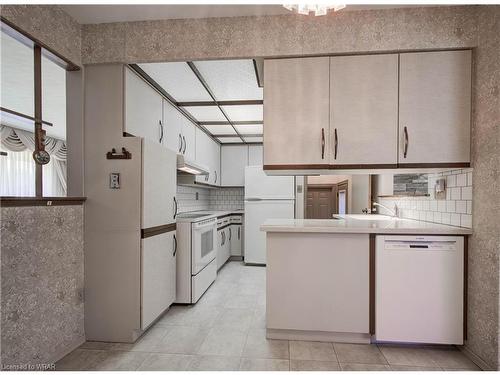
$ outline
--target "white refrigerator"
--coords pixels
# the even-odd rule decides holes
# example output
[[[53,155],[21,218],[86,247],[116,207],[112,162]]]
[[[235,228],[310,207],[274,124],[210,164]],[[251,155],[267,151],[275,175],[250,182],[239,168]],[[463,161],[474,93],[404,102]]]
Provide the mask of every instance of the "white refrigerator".
[[[250,166],[245,168],[245,204],[244,245],[245,253],[244,260],[246,264],[266,264],[266,239],[265,232],[260,231],[260,226],[268,219],[293,219],[295,210],[295,178],[292,176],[270,176],[266,175],[261,166]]]

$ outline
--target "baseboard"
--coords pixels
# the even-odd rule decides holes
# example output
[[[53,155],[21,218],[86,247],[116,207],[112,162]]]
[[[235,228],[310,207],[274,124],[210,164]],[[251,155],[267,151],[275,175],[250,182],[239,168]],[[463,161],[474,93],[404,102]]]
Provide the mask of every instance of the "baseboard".
[[[243,256],[236,256],[232,255],[231,257],[230,255],[229,261],[241,261],[243,260]]]
[[[292,330],[282,329],[270,329],[268,328],[266,332],[266,337],[269,339],[294,340],[309,341],[332,342],[343,343],[347,343],[370,344],[371,339],[369,334],[357,333],[333,332],[311,331]]]
[[[69,344],[67,348],[55,354],[54,357],[47,363],[51,363],[55,364],[58,361],[63,358],[67,355],[72,352],[79,347],[84,343],[86,342],[85,337],[78,337],[80,338],[74,340],[71,344]]]
[[[465,346],[457,346],[458,349],[473,362],[482,370],[485,371],[494,371],[498,370],[492,367],[481,358],[464,345]]]

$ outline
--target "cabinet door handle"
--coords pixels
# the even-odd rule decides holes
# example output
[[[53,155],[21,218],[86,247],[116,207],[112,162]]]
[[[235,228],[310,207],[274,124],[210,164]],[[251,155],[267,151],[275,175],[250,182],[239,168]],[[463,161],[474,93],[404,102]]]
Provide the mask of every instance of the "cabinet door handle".
[[[175,233],[173,236],[174,244],[174,248],[173,257],[177,256],[176,255],[177,249],[177,241]]]
[[[404,158],[408,157],[407,156],[408,147],[409,143],[408,131],[406,125],[404,128]]]
[[[160,134],[159,143],[162,143],[164,135],[164,131],[162,122],[160,119],[159,124],[160,130]]]
[[[180,153],[182,150],[182,137],[180,133],[178,135],[179,139],[179,143],[178,141],[179,147],[178,152]]]
[[[221,246],[223,246],[225,241],[225,234],[223,230],[221,233],[222,240],[221,242]]]
[[[321,131],[321,155],[322,159],[324,159],[325,143],[325,137],[324,128],[322,128]]]
[[[238,227],[238,241],[240,238],[240,227]]]
[[[177,202],[176,197],[173,198],[174,204],[174,219],[176,218],[178,209],[178,205]]]
[[[231,241],[232,235],[232,231],[230,227],[229,229],[229,241]]]
[[[182,136],[183,141],[184,145],[183,152],[181,153],[185,154],[186,150],[186,140],[184,136]]]
[[[338,145],[338,139],[337,128],[335,128],[334,131],[334,157],[335,161],[337,159]]]
[[[218,182],[217,181],[217,171],[213,172],[215,173],[215,179],[214,183]]]

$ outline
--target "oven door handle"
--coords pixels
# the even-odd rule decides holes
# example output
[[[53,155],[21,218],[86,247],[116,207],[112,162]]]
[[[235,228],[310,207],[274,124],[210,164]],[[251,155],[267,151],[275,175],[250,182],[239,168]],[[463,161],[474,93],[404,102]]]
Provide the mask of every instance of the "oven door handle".
[[[216,224],[216,222],[212,222],[204,224],[198,226],[198,225],[194,228],[195,230],[202,229],[207,227],[212,226],[215,228]]]

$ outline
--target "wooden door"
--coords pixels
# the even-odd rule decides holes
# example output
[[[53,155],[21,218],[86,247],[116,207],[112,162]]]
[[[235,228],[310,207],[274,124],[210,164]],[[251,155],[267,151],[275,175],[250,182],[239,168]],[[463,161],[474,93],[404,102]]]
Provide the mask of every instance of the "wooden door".
[[[309,219],[331,219],[334,212],[334,202],[332,188],[331,186],[323,187],[318,187],[308,186],[307,192],[306,209],[306,217]]]
[[[457,163],[466,164],[470,163],[471,99],[471,51],[467,50],[457,51],[423,52],[419,53],[405,53],[400,55],[400,83],[399,136],[400,140],[399,153],[399,162],[401,166],[412,164],[431,164],[440,163],[444,164]]]
[[[129,69],[125,67],[125,113],[124,132],[128,133],[134,136],[143,137],[159,143],[165,139],[164,133],[166,129],[162,128],[162,96],[150,86],[142,79]]]
[[[398,54],[389,54],[387,55],[340,56],[330,57],[330,156],[331,164],[346,167],[350,165],[370,164],[382,167],[397,167],[398,143]]]
[[[288,164],[295,167],[312,168],[329,164],[328,140],[329,126],[329,57],[304,58],[265,60],[264,109],[264,170],[269,166],[286,169]]]

